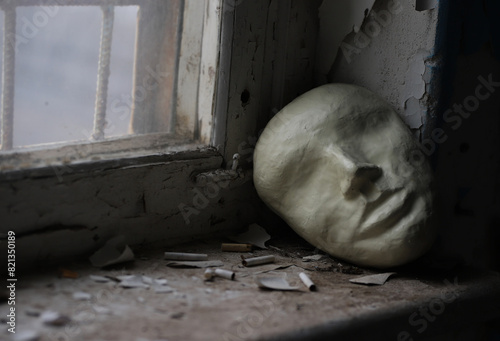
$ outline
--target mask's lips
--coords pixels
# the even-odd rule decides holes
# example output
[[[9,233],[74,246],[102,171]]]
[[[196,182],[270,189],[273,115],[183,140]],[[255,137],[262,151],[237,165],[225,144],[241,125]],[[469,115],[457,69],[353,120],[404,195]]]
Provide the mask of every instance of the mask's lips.
[[[367,239],[375,236],[379,236],[385,232],[390,228],[398,225],[398,221],[405,217],[409,213],[416,196],[401,188],[385,192],[376,200],[367,204],[360,220],[360,226],[357,235],[359,239]]]

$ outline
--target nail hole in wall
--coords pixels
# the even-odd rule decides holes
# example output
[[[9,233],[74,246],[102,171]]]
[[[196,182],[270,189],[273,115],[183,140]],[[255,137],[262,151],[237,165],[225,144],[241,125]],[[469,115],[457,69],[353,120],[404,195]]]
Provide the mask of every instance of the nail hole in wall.
[[[240,98],[241,100],[242,106],[246,106],[244,105],[248,104],[250,98],[250,94],[248,90],[246,88],[241,94]]]

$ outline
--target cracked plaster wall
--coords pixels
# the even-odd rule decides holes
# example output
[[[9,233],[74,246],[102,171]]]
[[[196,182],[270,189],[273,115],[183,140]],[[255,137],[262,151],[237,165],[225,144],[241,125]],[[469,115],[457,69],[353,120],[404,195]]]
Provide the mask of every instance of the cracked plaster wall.
[[[352,83],[363,86],[377,93],[390,102],[410,128],[416,130],[417,136],[430,115],[427,111],[434,106],[433,99],[428,95],[435,67],[435,51],[438,16],[438,10],[433,2],[401,0],[365,0],[358,2],[350,2],[349,7],[340,7],[339,2],[324,1],[320,9],[320,29],[317,56],[316,79],[317,83],[332,82]],[[417,3],[421,10],[416,10]]]

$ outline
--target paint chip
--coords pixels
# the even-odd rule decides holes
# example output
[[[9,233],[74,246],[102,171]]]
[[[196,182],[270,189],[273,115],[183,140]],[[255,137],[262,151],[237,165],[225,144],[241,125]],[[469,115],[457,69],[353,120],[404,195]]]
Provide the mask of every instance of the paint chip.
[[[295,286],[291,286],[286,279],[279,277],[257,277],[255,280],[259,287],[261,288],[273,290],[290,291],[297,290],[300,288]]]
[[[267,249],[265,243],[270,239],[270,235],[266,231],[264,228],[257,224],[251,224],[246,232],[240,234],[236,236],[228,237],[232,240],[238,243],[248,243],[263,249]]]
[[[88,293],[84,292],[77,292],[73,293],[73,299],[78,300],[82,300],[82,301],[86,300],[90,300],[92,297],[92,295]]]
[[[51,311],[47,310],[49,311],[44,311],[40,316],[41,321],[45,324],[47,325],[58,326],[63,326],[70,322],[71,320],[69,317],[58,312],[54,311]]]
[[[40,340],[40,335],[38,332],[34,331],[19,331],[15,333],[13,340],[16,341],[36,341]]]
[[[395,272],[387,272],[389,273],[384,273],[373,275],[365,276],[357,278],[352,279],[348,280],[352,283],[367,285],[383,285],[388,280],[390,276],[391,276],[397,273]]]
[[[125,237],[122,235],[111,238],[108,240],[102,248],[97,251],[89,258],[93,266],[98,267],[103,267],[116,264],[130,261],[134,260],[134,255],[132,251],[129,246],[125,244]]]
[[[318,261],[324,258],[325,257],[324,255],[316,254],[317,255],[306,256],[302,258],[302,261],[305,262]]]

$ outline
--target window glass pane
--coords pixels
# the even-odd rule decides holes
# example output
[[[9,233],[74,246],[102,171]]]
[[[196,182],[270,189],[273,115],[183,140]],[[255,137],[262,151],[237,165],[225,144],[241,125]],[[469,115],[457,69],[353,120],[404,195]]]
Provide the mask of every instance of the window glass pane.
[[[14,147],[53,142],[87,140],[92,136],[102,20],[102,12],[100,7],[62,7],[20,7],[16,9],[17,16],[16,39],[16,70],[14,114]],[[133,68],[137,7],[115,7],[115,18],[111,56],[111,75],[109,79],[107,123],[105,129],[107,137],[127,134],[130,117],[130,101],[132,89],[132,74]],[[116,105],[116,99],[124,103],[121,107]]]
[[[106,119],[107,121],[105,132],[106,137],[120,136],[129,134],[129,130],[132,106],[133,68],[135,52],[135,43],[137,14],[138,10],[137,6],[129,6],[125,7],[115,7],[115,16],[111,60],[111,72],[109,82]]]

